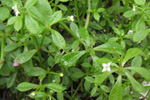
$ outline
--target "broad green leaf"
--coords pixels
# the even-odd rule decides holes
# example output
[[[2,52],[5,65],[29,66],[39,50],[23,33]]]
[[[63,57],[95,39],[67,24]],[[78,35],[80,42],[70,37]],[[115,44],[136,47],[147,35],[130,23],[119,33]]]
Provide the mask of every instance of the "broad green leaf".
[[[35,90],[33,93],[32,91],[29,95],[30,98],[37,99],[41,99],[48,98],[48,94],[44,92],[37,91],[37,93]],[[36,95],[33,95],[34,94]]]
[[[25,25],[29,32],[33,34],[38,34],[40,30],[40,27],[37,21],[34,20],[31,16],[27,15],[25,17]]]
[[[15,43],[11,44],[7,46],[5,46],[4,51],[5,52],[11,52],[21,46],[23,44],[18,44]]]
[[[109,96],[109,100],[122,100],[122,93],[123,95],[122,90],[122,84],[121,80],[122,76],[120,74],[117,79],[117,81],[113,87],[111,91]]]
[[[33,67],[33,65],[32,60],[30,60],[24,63],[23,64],[24,72],[26,73],[30,72]]]
[[[9,19],[8,20],[7,25],[11,25],[15,23],[17,19],[17,17],[15,16],[13,17],[12,17]]]
[[[57,5],[59,9],[64,10],[62,11],[67,11],[68,9],[65,5],[59,4],[61,5]]]
[[[90,22],[90,27],[92,27],[94,29],[98,30],[102,30],[104,28],[98,24],[94,22]]]
[[[64,97],[62,92],[57,92],[57,100],[64,100]]]
[[[78,79],[84,76],[84,73],[79,69],[78,68],[76,72],[72,73],[72,77]]]
[[[56,11],[52,16],[49,23],[50,25],[50,26],[54,24],[55,24],[61,20],[62,16],[62,12],[60,11]]]
[[[123,15],[125,17],[129,18],[135,16],[136,14],[140,14],[140,11],[136,11],[128,10],[130,11],[126,11]]]
[[[61,2],[68,2],[70,0],[58,0]]]
[[[0,85],[3,85],[7,83],[8,78],[0,78]]]
[[[2,68],[3,64],[4,63],[0,63],[0,70]]]
[[[42,23],[43,24],[44,24],[45,26],[46,22],[43,15],[39,12],[37,8],[33,6],[29,6],[31,7],[27,7],[27,10],[30,16],[31,16]]]
[[[38,1],[36,0],[27,0],[25,4],[25,7],[32,6]]]
[[[56,64],[59,63],[62,57],[62,54],[59,52],[57,52],[54,58],[54,61]]]
[[[126,74],[128,78],[131,83],[132,86],[135,91],[140,92],[143,90],[142,84],[141,86],[128,72],[125,72],[125,74]]]
[[[60,49],[64,49],[66,45],[65,39],[63,37],[59,32],[52,29],[50,29],[50,30],[52,34],[52,38],[55,45]]]
[[[66,67],[70,67],[76,64],[77,60],[83,55],[87,52],[84,51],[74,51],[76,52],[71,52],[64,55],[61,60],[61,64]]]
[[[56,92],[61,92],[65,90],[66,88],[63,86],[57,83],[47,83],[49,84],[45,84],[44,86]]]
[[[99,0],[92,0],[92,8],[95,9],[96,9],[99,2]]]
[[[79,30],[77,25],[73,22],[71,22],[70,27],[70,29],[74,32],[72,33],[76,33],[74,34],[80,38]]]
[[[130,59],[136,56],[138,56],[138,55],[140,51],[138,48],[132,48],[128,49],[128,50],[123,60],[122,65],[123,67],[125,63]]]
[[[138,73],[142,76],[147,80],[150,80],[150,76],[149,78],[150,74],[150,72],[146,69],[142,67],[127,67],[124,69],[129,69],[134,71]]]
[[[91,83],[90,83],[87,81],[84,82],[84,87],[85,91],[89,92],[91,87]]]
[[[4,21],[5,20],[9,17],[9,13],[10,13],[9,9],[5,7],[0,7],[0,20]]]
[[[104,44],[98,46],[92,49],[95,51],[101,51],[111,53],[117,53],[121,55],[124,55],[124,53],[121,48],[121,47],[118,43],[111,41],[113,42],[108,42]]]
[[[49,66],[53,66],[55,64],[54,60],[52,56],[48,56],[50,57],[48,58],[47,62]]]
[[[102,74],[96,75],[95,80],[94,78],[94,83],[100,85],[101,85],[106,78],[108,78],[108,76],[113,72],[109,72],[108,71],[104,72]]]
[[[2,68],[0,70],[0,75],[5,76],[10,76],[10,74],[11,72],[9,67],[8,64],[6,64],[4,63]]]
[[[141,30],[145,30],[146,26],[145,21],[143,17],[143,16],[137,21],[136,25],[135,29],[136,27],[136,32],[140,31]]]
[[[16,79],[17,73],[12,74],[8,79],[7,82],[7,88],[10,88],[12,85],[13,87],[13,85],[16,81]]]
[[[51,19],[51,14],[52,16],[53,12],[49,3],[48,0],[37,0],[36,8],[37,8],[44,18],[43,20],[45,20],[47,26],[48,25],[51,23],[49,23]]]
[[[93,83],[94,81],[93,77],[87,76],[86,75],[85,80],[89,82],[89,83]]]
[[[22,17],[18,16],[16,21],[14,25],[15,30],[18,31],[22,28]]]
[[[99,12],[94,12],[94,19],[99,22],[100,16],[98,13]]]
[[[27,82],[24,82],[20,83],[17,87],[18,90],[22,92],[28,91],[29,90],[34,89],[38,87],[38,85],[31,83]]]
[[[2,4],[4,5],[4,4],[8,6],[8,7],[12,7],[13,5],[13,1],[11,0],[1,0]]]
[[[97,11],[99,13],[103,12],[104,11],[106,10],[103,8],[98,8]]]
[[[144,5],[146,2],[146,0],[134,0],[137,5]]]
[[[90,46],[90,36],[88,32],[85,28],[81,27],[79,30],[80,35],[83,40],[85,41],[88,46]]]
[[[97,60],[100,58],[95,55],[91,55],[93,61],[93,65],[92,65],[95,70],[101,71],[102,68],[100,67],[97,61]]]
[[[32,57],[37,51],[38,50],[31,50],[24,52],[18,55],[15,59],[15,60],[20,62],[21,64],[26,62],[30,60]]]
[[[28,75],[31,76],[42,76],[47,74],[47,71],[42,68],[38,67],[33,67],[30,71],[29,73],[28,71]]]
[[[134,40],[132,41],[137,42],[141,41],[146,38],[150,31],[150,29],[145,29],[143,30],[138,31],[134,34],[133,39]]]
[[[134,58],[131,63],[131,66],[140,67],[141,67],[142,63],[142,57],[140,56],[138,56]]]
[[[101,85],[101,88],[104,92],[109,93],[110,92],[110,88],[109,87],[105,85]]]
[[[96,85],[91,91],[91,97],[95,96],[96,92],[97,92],[98,88]]]

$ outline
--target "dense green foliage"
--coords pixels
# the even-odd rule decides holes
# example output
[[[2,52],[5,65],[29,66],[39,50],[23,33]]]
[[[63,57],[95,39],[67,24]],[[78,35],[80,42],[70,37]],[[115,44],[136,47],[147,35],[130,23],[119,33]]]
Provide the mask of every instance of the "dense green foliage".
[[[149,52],[150,44],[150,27],[150,2],[145,0],[0,0],[0,42],[1,46],[0,51],[0,94],[1,98],[8,100],[29,100],[33,99],[38,100],[110,100],[139,100],[150,99],[150,95],[149,91],[150,87],[150,50]]]

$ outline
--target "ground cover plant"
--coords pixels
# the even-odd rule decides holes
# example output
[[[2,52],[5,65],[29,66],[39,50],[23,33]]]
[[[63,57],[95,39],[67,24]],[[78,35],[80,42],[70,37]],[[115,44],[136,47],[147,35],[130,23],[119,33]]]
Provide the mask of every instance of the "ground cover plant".
[[[4,100],[80,100],[150,100],[150,95],[149,91],[150,87],[150,54],[149,50],[150,46],[150,27],[150,2],[145,0],[0,0],[0,42],[1,46],[0,51],[0,97]]]

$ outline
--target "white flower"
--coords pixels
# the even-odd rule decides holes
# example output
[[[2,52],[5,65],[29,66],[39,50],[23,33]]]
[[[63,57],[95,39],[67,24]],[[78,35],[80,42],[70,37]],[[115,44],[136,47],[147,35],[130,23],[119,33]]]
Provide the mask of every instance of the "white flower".
[[[56,80],[52,80],[52,82],[56,82]]]
[[[60,77],[63,77],[63,73],[60,73]]]
[[[133,33],[133,30],[129,30],[127,34]]]
[[[105,64],[106,63],[101,64],[103,65],[103,69],[102,72],[109,71],[111,71],[110,66],[111,63]]]
[[[132,12],[133,10],[135,12],[136,9],[134,5],[133,6]]]
[[[142,84],[145,88],[145,86],[150,86],[150,82],[143,81]]]
[[[18,11],[17,5],[16,3],[13,7],[12,5],[12,9],[14,10],[16,16],[19,16],[17,15],[21,12]]]
[[[72,14],[70,17],[71,22],[72,21],[74,21],[74,16]]]
[[[32,92],[31,95],[34,96],[35,96],[35,92]]]

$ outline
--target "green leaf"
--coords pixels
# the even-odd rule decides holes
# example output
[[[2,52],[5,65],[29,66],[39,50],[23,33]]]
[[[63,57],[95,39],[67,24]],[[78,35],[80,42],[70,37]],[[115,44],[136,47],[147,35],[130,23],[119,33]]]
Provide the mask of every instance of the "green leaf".
[[[22,17],[18,16],[16,21],[14,25],[15,30],[18,31],[22,28]]]
[[[57,83],[50,83],[43,85],[50,89],[56,92],[61,92],[65,90],[66,88],[61,85]]]
[[[58,0],[61,2],[68,2],[70,0]]]
[[[144,5],[146,2],[146,0],[134,0],[134,2],[138,5]]]
[[[11,0],[1,0],[2,4],[4,5],[4,4],[8,6],[8,7],[12,7],[13,5],[13,1]]]
[[[138,56],[138,55],[140,51],[138,48],[132,48],[128,49],[128,50],[126,54],[124,59],[123,60],[122,65],[123,67],[125,63],[130,59],[136,56]]]
[[[98,46],[92,49],[95,51],[101,51],[111,53],[116,53],[122,55],[124,55],[124,53],[121,48],[121,47],[118,43],[111,41],[112,42],[108,42],[104,44]]]
[[[102,74],[96,75],[95,80],[94,78],[94,83],[100,85],[104,82],[103,81],[113,72],[109,72],[108,71],[104,72]]]
[[[48,0],[37,0],[37,2],[36,7],[43,17],[44,19],[41,20],[45,20],[46,25],[47,25],[51,24],[49,23],[51,19],[51,14],[52,16],[53,12],[49,3]]]
[[[7,46],[5,46],[4,51],[5,52],[11,52],[21,46],[23,44],[18,44],[15,43],[11,44]]]
[[[115,85],[113,87],[111,91],[109,96],[109,100],[122,100],[122,93],[123,95],[122,90],[122,85],[121,80],[122,76],[120,74],[117,79],[117,81]]]
[[[29,95],[30,98],[41,99],[48,98],[48,94],[44,92],[40,92],[38,91],[36,92],[35,90],[33,93],[32,91]],[[33,95],[34,94],[36,95]]]
[[[50,29],[50,30],[52,34],[52,38],[55,45],[60,49],[64,49],[66,45],[65,39],[63,37],[60,33],[52,29]]]
[[[72,72],[72,77],[78,79],[84,76],[84,74],[80,69],[76,69],[76,70],[73,74]]]
[[[6,64],[4,63],[2,68],[0,70],[0,75],[5,76],[9,76],[10,74],[10,69],[8,65],[9,64]]]
[[[104,11],[106,10],[103,8],[98,8],[97,11],[99,13],[103,12]]]
[[[98,13],[99,12],[94,12],[94,19],[99,22],[100,16]]]
[[[61,11],[57,11],[52,15],[49,25],[50,24],[51,27],[54,23],[55,24],[61,20],[62,16],[62,12]]]
[[[0,85],[3,85],[7,83],[8,78],[0,78]]]
[[[33,34],[38,34],[40,30],[40,27],[37,21],[34,20],[31,16],[27,15],[25,17],[25,25],[29,32]]]
[[[17,17],[15,16],[13,17],[12,17],[9,19],[8,20],[7,25],[11,25],[15,23],[17,19]]]
[[[98,89],[98,87],[96,86],[92,89],[91,93],[91,97],[94,97]]]
[[[10,13],[9,9],[5,7],[0,7],[0,20],[4,21],[5,20],[9,17],[9,13]]]
[[[55,64],[54,61],[53,57],[51,56],[50,55],[47,61],[49,66],[53,66]]]
[[[25,7],[32,6],[38,1],[36,0],[27,0],[25,4]]]
[[[125,73],[127,76],[129,80],[130,81],[132,86],[135,91],[139,92],[143,91],[143,89],[142,85],[139,84],[128,72],[125,72]]]
[[[62,92],[57,92],[57,100],[64,100],[64,97]]]
[[[123,15],[125,17],[129,18],[135,16],[136,14],[140,14],[140,11],[136,11],[128,10],[130,11],[126,11]]]
[[[57,5],[59,9],[64,10],[62,11],[67,11],[68,9],[65,5],[59,4],[61,5]]]
[[[98,30],[102,30],[104,28],[95,22],[90,22],[90,27],[92,27],[94,29]]]
[[[7,82],[7,88],[10,88],[12,85],[13,87],[13,85],[16,81],[16,79],[17,73],[12,74],[8,79]]]
[[[146,80],[150,80],[150,76],[149,78],[150,74],[150,72],[146,69],[142,67],[127,67],[124,69],[129,69],[134,71],[138,73],[143,76]]]
[[[77,25],[73,22],[71,22],[70,27],[70,28],[73,32],[73,34],[74,32],[76,36],[80,38],[79,30]]]
[[[138,56],[134,58],[131,63],[131,66],[140,67],[141,67],[142,63],[142,57],[140,56]]]
[[[26,62],[30,60],[32,57],[37,51],[38,50],[31,50],[24,52],[18,55],[15,59],[15,60],[20,62],[21,64]]]
[[[85,91],[89,92],[91,87],[91,83],[90,83],[87,81],[84,82],[84,87]]]
[[[141,30],[145,30],[146,26],[145,21],[143,16],[137,21],[136,25],[135,29],[136,27],[136,32],[140,31]]]
[[[27,82],[24,82],[20,83],[17,87],[18,90],[22,92],[24,92],[32,89],[36,89],[38,86],[38,85],[31,83]]]
[[[62,57],[62,54],[59,52],[57,52],[54,58],[54,61],[56,64],[59,63]]]
[[[88,46],[90,46],[90,36],[87,30],[88,29],[86,29],[83,27],[82,26],[79,30],[79,31],[81,38],[85,41]]]
[[[101,88],[104,92],[109,93],[110,92],[110,88],[109,87],[105,85],[101,85]]]
[[[145,29],[143,30],[138,31],[134,34],[133,39],[134,40],[132,41],[137,42],[141,41],[146,38],[150,31],[150,29]]]
[[[44,24],[45,26],[46,22],[43,15],[39,12],[37,8],[33,6],[29,6],[31,7],[27,7],[27,10],[30,16],[31,16],[35,19],[39,21],[43,24]]]
[[[42,68],[38,67],[33,67],[30,71],[29,73],[28,71],[28,75],[31,76],[42,76],[47,74],[47,71]]]
[[[89,82],[89,83],[93,83],[94,81],[93,77],[87,76],[86,75],[85,80]]]
[[[76,64],[77,60],[83,55],[87,52],[85,51],[74,51],[76,52],[71,52],[64,55],[61,60],[61,64],[66,67],[70,67]]]

